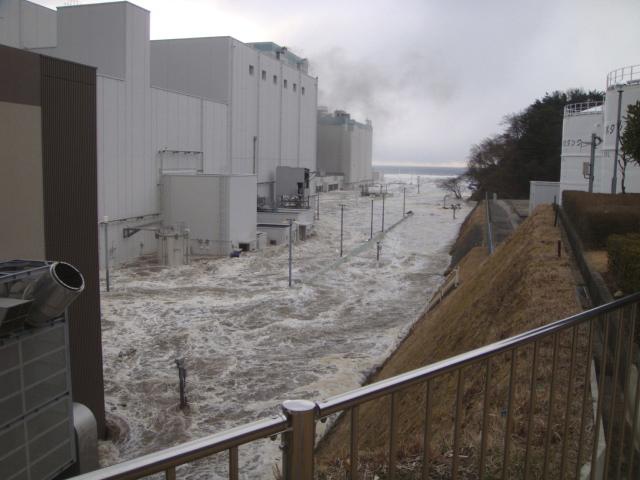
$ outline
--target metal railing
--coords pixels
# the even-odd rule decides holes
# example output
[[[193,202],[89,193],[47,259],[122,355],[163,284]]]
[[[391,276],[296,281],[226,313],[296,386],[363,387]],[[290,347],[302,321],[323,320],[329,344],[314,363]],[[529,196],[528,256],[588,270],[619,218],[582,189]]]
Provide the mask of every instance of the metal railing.
[[[640,80],[640,65],[634,65],[632,66],[628,66],[622,67],[611,72],[607,76],[607,89],[633,81]]]
[[[564,117],[573,116],[582,114],[593,113],[601,113],[601,108],[597,111],[588,111],[597,107],[601,107],[604,103],[603,101],[590,101],[586,102],[576,103],[566,105],[564,109]]]
[[[164,471],[167,479],[175,479],[177,466],[228,450],[230,480],[239,478],[238,447],[255,440],[282,434],[283,461],[282,474],[285,479],[310,480],[314,477],[317,422],[336,414],[342,415],[334,425],[335,432],[346,431],[349,454],[341,475],[334,478],[365,479],[360,456],[370,448],[371,439],[361,435],[360,422],[364,415],[374,413],[376,425],[384,424],[385,435],[377,436],[386,451],[385,479],[397,478],[405,432],[399,426],[407,426],[407,399],[421,397],[421,451],[412,478],[448,477],[453,478],[639,478],[640,464],[636,450],[640,448],[639,416],[640,382],[632,362],[635,350],[640,297],[639,293],[628,297],[465,353],[316,403],[304,400],[287,401],[282,404],[284,415],[250,424],[77,477],[82,480],[133,479]],[[471,408],[469,399],[474,399],[477,408]]]

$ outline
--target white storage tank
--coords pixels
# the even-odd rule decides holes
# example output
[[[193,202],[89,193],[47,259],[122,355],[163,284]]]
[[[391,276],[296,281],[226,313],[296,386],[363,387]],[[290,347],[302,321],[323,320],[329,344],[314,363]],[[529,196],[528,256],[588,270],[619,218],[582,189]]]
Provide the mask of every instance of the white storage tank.
[[[568,104],[564,110],[561,156],[560,198],[563,190],[574,190],[589,191],[589,176],[591,145],[590,145],[592,133],[601,139],[603,134],[603,101],[593,102]],[[597,146],[595,150],[594,172],[603,168],[601,150],[601,146]],[[602,191],[600,188],[599,175],[594,175],[593,191],[598,192]]]
[[[628,106],[640,101],[640,65],[619,68],[609,73],[607,77],[607,89],[605,97],[604,116],[604,132],[602,148],[602,155],[605,166],[603,170],[604,177],[602,181],[609,184],[606,191],[611,192],[617,133],[616,126],[619,112],[621,121],[620,136],[624,131],[626,122],[625,118]],[[640,167],[631,163],[627,168],[625,184],[627,192],[640,193]],[[621,193],[621,172],[619,166],[616,173],[616,180],[615,193]]]

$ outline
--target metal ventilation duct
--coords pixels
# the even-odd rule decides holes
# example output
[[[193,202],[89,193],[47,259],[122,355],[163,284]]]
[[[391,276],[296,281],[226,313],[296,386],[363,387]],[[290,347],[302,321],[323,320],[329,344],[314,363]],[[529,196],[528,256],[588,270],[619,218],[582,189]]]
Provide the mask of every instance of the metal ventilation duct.
[[[29,324],[36,326],[63,314],[65,310],[85,288],[85,283],[82,274],[73,266],[64,262],[56,262],[50,265],[48,272],[41,276],[24,291],[23,298],[33,298],[33,306],[27,320]]]

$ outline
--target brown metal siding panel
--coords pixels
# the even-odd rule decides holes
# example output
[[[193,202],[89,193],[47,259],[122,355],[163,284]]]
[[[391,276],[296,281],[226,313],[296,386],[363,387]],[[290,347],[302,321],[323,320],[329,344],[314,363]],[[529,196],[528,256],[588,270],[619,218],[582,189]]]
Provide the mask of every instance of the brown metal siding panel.
[[[35,105],[40,105],[40,60],[38,55],[18,49],[0,45],[0,101],[22,104]]]
[[[70,307],[70,333],[73,398],[88,406],[96,416],[100,437],[105,434],[104,409],[104,389],[102,363],[98,253],[97,207],[96,101],[96,87],[95,68],[42,56],[41,61],[41,82],[45,245],[47,260],[65,260],[76,266],[83,273],[86,283],[85,291]]]

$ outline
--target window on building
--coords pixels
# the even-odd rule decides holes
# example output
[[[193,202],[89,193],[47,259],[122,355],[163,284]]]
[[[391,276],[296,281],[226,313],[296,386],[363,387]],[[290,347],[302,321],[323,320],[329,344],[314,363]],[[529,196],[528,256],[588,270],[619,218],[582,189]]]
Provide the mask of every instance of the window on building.
[[[265,70],[262,70],[262,79],[263,81],[266,80],[267,74]]]
[[[254,75],[254,67],[253,65],[249,65],[249,73],[250,75]]]
[[[301,94],[304,95],[305,95],[305,87],[303,87],[305,86],[301,87]]]
[[[296,92],[297,90],[297,84],[295,83],[293,83],[293,91]]]
[[[284,84],[283,84],[285,89],[288,88],[288,83],[287,79],[284,79]]]
[[[278,77],[276,76],[278,75],[273,75],[273,84],[277,84]]]

